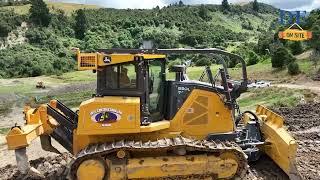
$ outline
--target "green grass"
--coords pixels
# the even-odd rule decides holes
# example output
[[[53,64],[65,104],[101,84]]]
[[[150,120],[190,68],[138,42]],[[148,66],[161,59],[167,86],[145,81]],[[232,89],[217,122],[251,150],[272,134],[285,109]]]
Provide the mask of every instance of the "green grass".
[[[61,9],[68,15],[70,15],[75,11],[79,9],[96,9],[100,8],[99,6],[95,5],[88,5],[71,3],[55,2],[46,2],[50,11],[54,13],[56,9]],[[0,9],[12,9],[15,13],[23,15],[28,14],[29,10],[31,6],[30,4],[26,4],[28,5],[16,6],[8,6],[0,7]]]
[[[278,69],[272,68],[271,61],[270,59],[263,62],[261,62],[255,65],[249,66],[247,67],[248,77],[251,80],[260,80],[260,79],[273,81],[278,82],[290,82],[294,81],[298,77],[296,76],[290,76],[288,73],[286,68],[280,69]],[[310,76],[317,70],[312,66],[312,62],[307,60],[300,60],[296,62],[300,65],[299,66],[301,71],[301,74],[305,74],[306,76]],[[228,70],[232,78],[237,79],[241,79],[242,74],[241,69],[242,68],[232,68]]]
[[[62,102],[67,106],[71,108],[75,107],[79,107],[79,106],[82,102],[91,98],[94,93],[94,91],[84,91],[80,92],[75,92],[67,93],[59,95],[47,96],[40,97],[37,103],[37,104],[41,104],[46,103],[53,99],[56,99]]]
[[[295,106],[303,99],[307,102],[312,101],[317,96],[309,90],[301,90],[284,88],[274,87],[269,87],[271,88],[255,89],[250,91],[242,95],[239,100],[239,105],[242,111],[247,110],[255,110],[256,106],[258,105],[262,105],[270,107],[291,107]]]
[[[296,76],[291,76],[287,73],[287,69],[285,68],[279,70],[279,69],[272,68],[271,62],[270,59],[263,62],[261,62],[255,65],[249,66],[247,66],[247,68],[248,78],[252,80],[256,79],[259,80],[259,79],[275,81],[284,81],[292,79],[296,78],[294,77]],[[302,74],[306,74],[308,76],[314,73],[315,71],[311,61],[304,60],[302,61],[297,61],[300,67]],[[204,70],[204,67],[199,67],[193,66],[195,67],[191,67],[187,68],[187,73],[190,79],[194,79],[195,80],[199,79],[199,78]],[[242,69],[240,68],[229,68],[228,70],[232,78],[237,79],[239,79],[238,80],[242,78]],[[213,74],[214,75],[221,66],[216,64],[211,66],[211,70]],[[174,78],[174,73],[168,73],[167,77],[171,78],[170,79]]]
[[[36,87],[37,82],[42,81],[49,91],[52,88],[61,86],[62,85],[74,83],[91,82],[96,81],[96,74],[91,71],[75,71],[71,72],[65,73],[59,76],[55,75],[49,76],[44,76],[25,78],[2,79],[0,79],[0,93],[3,94],[9,94],[13,93],[23,95],[28,94],[32,94],[36,91],[40,91]]]
[[[7,134],[10,130],[10,128],[0,128],[0,134]]]
[[[65,73],[59,76],[56,75],[52,76],[51,77],[53,81],[60,81],[64,83],[81,82],[91,82],[96,80],[96,73],[94,73],[91,71],[75,71],[71,72]]]
[[[260,14],[259,13],[260,17],[257,16],[252,14],[243,13],[240,15],[236,15],[224,14],[220,12],[212,12],[211,14],[214,18],[212,19],[210,23],[213,24],[218,24],[223,26],[226,28],[231,30],[235,32],[246,32],[252,35],[252,36],[256,36],[257,35],[257,31],[256,31],[258,27],[266,29],[270,26],[270,24],[273,20],[277,18],[277,17],[271,14]],[[244,19],[251,22],[252,26],[254,27],[254,31],[244,29],[242,28],[242,24],[244,21]]]
[[[280,69],[278,69],[272,68],[271,61],[272,60],[268,59],[255,65],[247,66],[248,79],[251,80],[267,80],[275,82],[293,82],[299,76],[290,76],[288,73],[286,68]],[[307,60],[299,60],[296,62],[298,62],[301,72],[301,74],[305,74],[306,76],[310,76],[314,74],[317,70],[312,66],[312,62]],[[199,67],[193,66],[195,67],[188,67],[187,70],[188,77],[193,80],[198,80],[205,68],[203,67]],[[228,71],[232,78],[238,80],[242,79],[242,71],[241,67],[239,68],[229,68]],[[221,65],[217,65],[215,64],[211,66],[211,70],[214,76],[216,74]],[[175,75],[171,72],[167,72],[167,79],[174,79]]]

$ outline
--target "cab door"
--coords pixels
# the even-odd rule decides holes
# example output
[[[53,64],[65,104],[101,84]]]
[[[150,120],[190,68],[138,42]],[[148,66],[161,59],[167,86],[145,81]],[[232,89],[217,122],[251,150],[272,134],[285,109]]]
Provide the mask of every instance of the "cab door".
[[[148,69],[149,79],[148,83],[149,95],[149,110],[152,123],[153,122],[163,120],[164,94],[164,87],[166,77],[165,76],[165,59],[159,59],[155,60],[150,60],[148,63]]]

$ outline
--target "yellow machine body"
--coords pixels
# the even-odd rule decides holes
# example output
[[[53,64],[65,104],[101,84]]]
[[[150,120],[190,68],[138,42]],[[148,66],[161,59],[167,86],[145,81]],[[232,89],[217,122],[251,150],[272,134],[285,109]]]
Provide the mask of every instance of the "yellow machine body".
[[[87,153],[94,152],[100,152],[101,156],[96,155],[89,159],[84,159],[72,174],[79,179],[99,179],[106,177],[112,179],[134,179],[172,177],[181,177],[206,178],[209,174],[210,178],[229,179],[240,175],[246,168],[245,155],[238,146],[229,141],[221,144],[206,140],[209,134],[232,134],[237,130],[232,109],[224,102],[227,97],[223,94],[202,89],[192,89],[182,105],[171,119],[163,119],[147,124],[142,124],[142,103],[140,97],[111,96],[94,97],[81,103],[79,109],[76,128],[72,131],[72,153],[79,159]],[[266,143],[258,147],[269,156],[291,177],[296,177],[295,160],[297,145],[296,141],[287,133],[283,126],[283,121],[282,117],[259,105],[256,113],[258,117],[261,131]],[[37,110],[26,106],[25,111],[26,126],[21,128],[15,127],[8,133],[7,138],[8,148],[16,150],[28,146],[32,140],[40,136],[43,140],[54,131],[56,127],[62,126],[48,113],[53,111],[64,116],[66,112],[60,112],[57,101],[53,100],[47,105],[42,105]],[[138,58],[149,59],[163,59],[166,55],[158,54],[114,54],[92,53],[78,53],[78,70],[92,70],[99,71],[106,66],[130,62]],[[105,155],[106,159],[101,158],[104,152],[113,147],[113,157],[109,159],[109,155]],[[53,151],[46,141],[41,141],[44,148]],[[186,151],[198,151],[203,153],[186,154]],[[187,140],[177,141],[182,137],[188,138]],[[249,121],[250,117],[246,116],[245,123]],[[133,149],[131,153],[127,152],[129,147]]]
[[[235,128],[232,118],[231,112],[232,111],[225,106],[221,97],[214,93],[201,90],[194,90],[190,95],[184,104],[171,121],[165,120],[153,123],[148,126],[140,126],[140,107],[139,98],[119,97],[97,97],[84,102],[80,105],[78,127],[74,136],[74,154],[76,154],[82,149],[90,144],[94,143],[105,142],[106,139],[111,140],[119,140],[124,138],[129,139],[155,140],[159,138],[168,138],[181,135],[185,137],[191,137],[197,139],[204,139],[210,133],[224,133],[233,132]],[[113,122],[103,124],[92,120],[92,116],[96,113],[103,110],[106,106],[112,111],[118,112],[119,116],[117,120]]]

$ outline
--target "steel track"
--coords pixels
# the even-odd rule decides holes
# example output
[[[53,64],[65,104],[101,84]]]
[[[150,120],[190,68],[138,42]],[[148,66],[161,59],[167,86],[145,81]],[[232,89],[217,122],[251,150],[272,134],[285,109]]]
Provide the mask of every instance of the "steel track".
[[[77,154],[75,159],[71,162],[68,168],[68,177],[71,179],[77,179],[76,176],[77,169],[81,162],[88,159],[92,158],[101,157],[105,157],[110,154],[117,151],[122,150],[129,152],[143,152],[155,150],[162,150],[160,151],[172,150],[176,148],[186,148],[187,151],[196,151],[206,153],[224,153],[228,152],[233,153],[238,157],[238,168],[234,178],[243,178],[247,170],[247,162],[246,155],[243,153],[241,148],[234,142],[209,141],[205,140],[196,140],[190,139],[183,137],[177,137],[175,138],[168,138],[160,139],[156,141],[149,141],[145,142],[139,141],[127,141],[123,140],[115,142],[111,142],[99,144],[92,144],[87,147],[81,151]],[[168,177],[164,177],[159,179],[203,179],[209,177],[213,178],[213,174],[203,174],[201,175],[180,176]]]

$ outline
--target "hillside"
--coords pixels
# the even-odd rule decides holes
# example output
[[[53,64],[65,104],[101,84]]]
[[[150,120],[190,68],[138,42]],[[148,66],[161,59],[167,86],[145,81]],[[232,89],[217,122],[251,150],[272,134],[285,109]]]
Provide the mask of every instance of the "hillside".
[[[0,14],[5,18],[0,20],[0,37],[5,45],[7,36],[18,28],[22,22],[28,23],[28,30],[24,33],[27,40],[25,44],[14,46],[3,46],[10,47],[0,51],[0,69],[1,71],[0,76],[5,78],[35,76],[46,74],[60,74],[68,71],[73,70],[73,53],[69,50],[73,47],[78,47],[82,50],[87,51],[93,51],[99,48],[139,48],[143,39],[153,40],[157,48],[167,48],[190,47],[198,48],[215,47],[236,51],[239,49],[251,49],[257,42],[259,37],[274,26],[277,16],[277,10],[270,5],[260,4],[259,12],[252,11],[252,4],[238,5],[232,5],[229,11],[223,10],[220,5],[179,5],[175,4],[167,7],[147,10],[133,9],[120,9],[100,8],[96,6],[61,3],[47,2],[47,6],[50,11],[50,23],[46,26],[42,26],[38,25],[33,22],[29,12],[30,4],[15,6],[8,6],[0,7]],[[77,25],[77,13],[79,8],[84,8],[84,23]],[[78,30],[85,32],[80,38],[78,35]],[[24,66],[15,67],[18,63]],[[16,71],[11,71],[13,67]],[[33,56],[36,51],[37,55]]]
[[[75,11],[79,9],[96,9],[100,8],[100,7],[96,5],[78,4],[72,3],[54,2],[50,2],[46,1],[48,7],[52,13],[56,12],[56,10],[60,9],[64,11],[67,15],[70,15]],[[16,13],[22,15],[27,15],[31,6],[30,4],[25,4],[27,5],[16,5],[0,7],[0,9],[11,10],[12,10]]]

